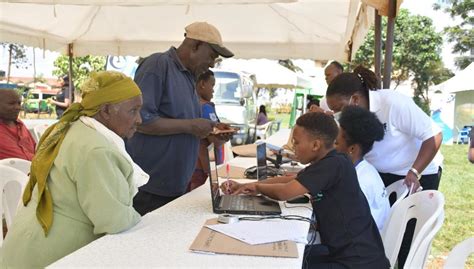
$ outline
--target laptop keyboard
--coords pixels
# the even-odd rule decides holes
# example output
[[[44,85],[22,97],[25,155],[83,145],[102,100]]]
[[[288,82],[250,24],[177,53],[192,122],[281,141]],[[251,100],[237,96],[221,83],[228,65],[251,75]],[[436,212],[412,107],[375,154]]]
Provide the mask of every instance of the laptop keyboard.
[[[250,211],[255,210],[255,208],[254,201],[250,198],[249,197],[237,196],[232,195],[230,196],[224,196],[226,201],[225,200],[224,206],[225,204],[227,208],[234,210]]]

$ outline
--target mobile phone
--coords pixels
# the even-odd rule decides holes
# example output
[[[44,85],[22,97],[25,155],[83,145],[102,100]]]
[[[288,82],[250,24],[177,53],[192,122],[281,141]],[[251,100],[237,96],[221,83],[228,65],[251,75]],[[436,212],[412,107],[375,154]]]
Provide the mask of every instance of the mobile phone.
[[[213,134],[221,134],[234,133],[238,130],[236,130],[232,128],[224,130],[219,129],[215,128],[214,129],[212,133]]]

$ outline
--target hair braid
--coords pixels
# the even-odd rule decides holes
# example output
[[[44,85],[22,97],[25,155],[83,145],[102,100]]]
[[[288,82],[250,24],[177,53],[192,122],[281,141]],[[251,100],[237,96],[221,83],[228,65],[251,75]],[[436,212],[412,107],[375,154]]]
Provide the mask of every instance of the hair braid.
[[[360,65],[355,68],[353,72],[362,78],[362,81],[364,85],[367,90],[377,90],[377,82],[378,80],[376,74],[372,71],[366,68],[361,65]]]

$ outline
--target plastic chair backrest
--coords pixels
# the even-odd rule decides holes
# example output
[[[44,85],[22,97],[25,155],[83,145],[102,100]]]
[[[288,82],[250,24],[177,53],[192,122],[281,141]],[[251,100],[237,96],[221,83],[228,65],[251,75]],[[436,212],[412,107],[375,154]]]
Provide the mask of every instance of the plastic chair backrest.
[[[444,210],[438,217],[433,225],[429,226],[427,225],[421,232],[421,229],[417,237],[418,243],[414,240],[412,244],[418,246],[414,250],[409,252],[405,263],[404,268],[409,269],[425,268],[425,264],[431,249],[431,245],[434,238],[440,229],[444,221]]]
[[[444,265],[444,269],[464,268],[465,266],[466,261],[470,254],[474,253],[474,237],[470,237],[455,246],[449,254],[446,260]]]
[[[423,237],[428,234],[430,228],[432,228],[438,218],[444,211],[444,197],[441,192],[433,190],[428,190],[413,194],[402,200],[398,203],[396,207],[393,207],[381,233],[386,255],[389,260],[392,267],[393,267],[397,259],[403,237],[407,224],[410,219],[416,219],[416,223],[413,240],[409,254],[410,255],[412,251],[416,251]]]
[[[36,138],[38,142],[39,141],[41,137],[44,133],[46,130],[50,125],[46,124],[39,124],[35,126],[34,126],[35,140]]]
[[[0,160],[0,165],[3,165],[11,167],[19,170],[27,175],[29,174],[31,166],[31,162],[27,160],[16,158],[6,158],[8,159],[4,159]]]
[[[28,130],[35,141],[36,143],[40,142],[37,140],[36,134],[34,128],[35,127],[28,127]]]
[[[394,194],[396,195],[396,199],[394,203],[391,206],[392,208],[396,206],[399,202],[405,198],[408,193],[408,188],[404,183],[404,179],[400,179],[402,180],[399,180],[386,187],[387,198]]]
[[[265,139],[269,136],[271,135],[271,126],[273,125],[273,121],[268,121],[268,122],[262,125],[257,125],[257,131],[256,129],[257,134],[257,138],[258,137],[261,139]]]
[[[4,214],[7,227],[10,226],[20,204],[21,197],[24,189],[27,183],[28,178],[29,177],[22,172],[14,168],[9,167],[4,165],[0,165],[0,211]],[[3,241],[3,237],[4,236],[0,236],[0,246]],[[3,221],[0,226],[3,235]]]

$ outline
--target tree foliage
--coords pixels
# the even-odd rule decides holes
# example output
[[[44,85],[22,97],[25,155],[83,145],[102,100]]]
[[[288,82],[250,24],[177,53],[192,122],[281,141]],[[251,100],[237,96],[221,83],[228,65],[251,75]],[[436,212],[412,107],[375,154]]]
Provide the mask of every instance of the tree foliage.
[[[302,72],[302,69],[298,66],[294,64],[292,60],[288,59],[284,60],[278,60],[278,63],[283,66],[287,68],[296,73],[297,72]]]
[[[429,112],[428,86],[439,83],[441,78],[446,79],[453,75],[448,69],[444,68],[440,55],[443,41],[441,34],[436,32],[431,19],[425,16],[415,15],[410,14],[408,10],[401,9],[395,21],[392,67],[392,79],[396,87],[402,82],[410,79],[414,88],[414,100],[424,111]],[[372,28],[369,32],[364,43],[357,52],[355,58],[351,63],[351,67],[361,64],[367,67],[374,67],[374,29]],[[386,18],[382,19],[382,42],[386,39]],[[385,45],[383,42],[382,49]]]
[[[10,43],[1,43],[0,41],[0,46],[1,46],[7,49],[9,54],[7,73],[7,81],[11,80],[10,79],[11,74],[10,73],[12,64],[13,66],[14,64],[16,68],[28,68],[28,59],[25,50],[25,46],[20,44]]]
[[[72,79],[76,90],[80,92],[81,91],[80,87],[86,78],[88,78],[90,73],[94,71],[101,71],[105,70],[106,58],[105,56],[95,56],[87,55],[89,56],[77,57],[73,57],[72,68],[73,75]],[[69,56],[60,55],[54,62],[55,70],[53,70],[53,75],[61,77],[69,73]]]
[[[11,53],[11,57],[12,61],[11,64],[16,66],[18,68],[27,68],[28,59],[26,53],[26,49],[24,45],[12,43],[0,43],[0,45],[6,49]]]
[[[470,52],[469,55],[457,57],[455,61],[456,66],[463,69],[474,61],[474,57],[471,50],[474,48],[474,0],[451,0],[450,5],[443,9],[447,13],[452,17],[454,21],[459,21],[459,24],[452,26],[445,27],[444,32],[447,36],[447,41],[454,44],[452,52],[455,53],[463,53]],[[438,4],[434,4],[434,9],[438,10],[442,7]]]

